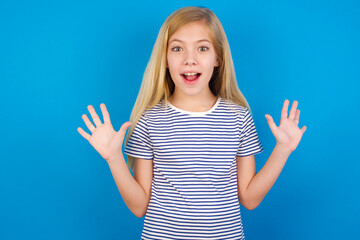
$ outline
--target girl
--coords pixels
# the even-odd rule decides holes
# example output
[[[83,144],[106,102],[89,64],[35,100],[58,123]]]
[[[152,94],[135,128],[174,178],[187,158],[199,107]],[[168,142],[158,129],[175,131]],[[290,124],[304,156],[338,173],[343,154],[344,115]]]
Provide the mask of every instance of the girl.
[[[296,109],[298,104],[295,100],[287,116],[289,101],[285,100],[282,110],[279,128],[275,124],[271,116],[267,114],[265,116],[277,143],[265,166],[257,174],[254,155],[263,151],[247,101],[238,88],[229,45],[221,23],[212,11],[203,7],[185,7],[174,12],[166,20],[160,30],[144,75],[140,91],[128,122],[124,123],[118,132],[114,131],[105,104],[100,105],[105,123],[101,122],[93,107],[89,104],[88,109],[96,126],[95,128],[84,113],[83,118],[92,135],[78,128],[79,133],[95,148],[108,163],[120,193],[129,209],[138,217],[145,217],[141,239],[245,239],[240,212],[240,203],[249,210],[256,208],[273,185],[292,151],[296,149],[306,128],[298,129],[300,111]],[[126,146],[124,151],[128,157],[127,166],[122,153],[122,146],[126,130],[133,123],[125,142]],[[128,168],[134,171],[133,177]]]

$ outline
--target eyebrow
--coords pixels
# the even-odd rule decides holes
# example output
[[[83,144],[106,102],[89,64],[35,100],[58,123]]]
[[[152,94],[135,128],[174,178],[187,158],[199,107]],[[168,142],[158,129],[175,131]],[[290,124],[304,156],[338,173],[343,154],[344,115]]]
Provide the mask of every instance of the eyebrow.
[[[212,42],[206,39],[202,39],[195,42],[205,42],[203,41],[207,42],[211,43]],[[175,41],[182,42],[184,42],[178,39],[173,39],[173,40],[169,42],[169,44]]]

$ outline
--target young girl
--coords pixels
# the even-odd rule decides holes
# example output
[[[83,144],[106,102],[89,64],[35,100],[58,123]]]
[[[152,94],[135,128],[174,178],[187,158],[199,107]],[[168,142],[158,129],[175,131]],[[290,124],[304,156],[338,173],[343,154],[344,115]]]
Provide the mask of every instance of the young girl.
[[[271,116],[267,114],[265,116],[277,143],[265,166],[257,174],[254,155],[263,151],[252,117],[248,103],[238,87],[229,46],[223,27],[213,12],[203,7],[185,7],[174,12],[166,20],[161,28],[144,75],[140,91],[131,114],[130,122],[125,122],[117,133],[111,125],[109,114],[104,104],[100,105],[105,123],[101,122],[93,107],[89,104],[88,109],[96,126],[95,128],[84,113],[83,118],[92,135],[78,128],[79,133],[106,159],[122,197],[130,210],[138,217],[145,217],[141,239],[245,239],[240,212],[240,203],[249,210],[256,208],[273,185],[292,151],[296,149],[306,128],[298,128],[300,111],[296,109],[298,104],[295,100],[287,116],[289,101],[285,100],[282,110],[279,128],[275,124]],[[125,142],[126,146],[124,151],[128,157],[127,166],[122,153],[122,146],[126,130],[132,124]],[[133,170],[134,176],[130,173],[128,166]]]

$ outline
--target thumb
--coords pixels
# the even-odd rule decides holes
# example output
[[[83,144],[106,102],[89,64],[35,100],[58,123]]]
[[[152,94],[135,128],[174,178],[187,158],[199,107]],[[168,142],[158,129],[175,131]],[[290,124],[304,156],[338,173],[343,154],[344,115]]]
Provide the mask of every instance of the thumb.
[[[120,145],[122,145],[127,128],[133,124],[130,122],[125,122],[121,127],[119,131],[117,132],[116,133],[115,138],[114,136],[113,142],[112,142],[114,146],[113,147],[115,148],[119,146]]]
[[[273,118],[268,114],[265,114],[265,116],[267,120],[269,126],[273,134],[276,135],[274,134],[277,128],[277,127],[274,121],[273,122]]]
[[[133,125],[132,124],[129,120],[128,122],[126,122],[122,125],[117,134],[117,135],[122,137],[122,138],[124,137],[127,130],[129,126]]]

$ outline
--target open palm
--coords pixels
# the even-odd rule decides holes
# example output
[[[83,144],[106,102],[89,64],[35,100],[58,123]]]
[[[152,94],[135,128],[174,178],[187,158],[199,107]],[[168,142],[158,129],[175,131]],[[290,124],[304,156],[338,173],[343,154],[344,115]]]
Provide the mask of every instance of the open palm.
[[[306,126],[303,126],[301,129],[298,127],[300,114],[300,110],[296,109],[299,102],[294,101],[290,111],[289,116],[287,116],[289,103],[289,100],[285,99],[281,114],[280,124],[278,128],[269,114],[264,115],[267,119],[270,128],[277,141],[277,144],[281,145],[287,148],[292,152],[296,149],[301,139],[303,134],[306,130]]]
[[[104,103],[103,102],[100,106],[103,115],[104,123],[102,123],[98,115],[97,115],[93,106],[89,105],[88,109],[96,126],[96,127],[92,124],[86,114],[83,114],[82,117],[87,127],[91,131],[92,135],[86,133],[80,126],[77,130],[84,138],[88,140],[91,145],[95,148],[104,159],[108,161],[111,156],[115,154],[122,154],[122,146],[125,134],[127,129],[132,123],[130,122],[126,122],[123,124],[118,132],[115,131],[111,123],[109,114]]]

